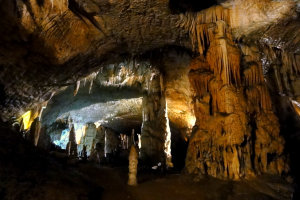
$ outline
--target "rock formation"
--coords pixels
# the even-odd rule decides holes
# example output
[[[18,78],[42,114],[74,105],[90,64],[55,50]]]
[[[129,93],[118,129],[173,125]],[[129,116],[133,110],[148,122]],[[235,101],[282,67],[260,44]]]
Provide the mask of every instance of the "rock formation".
[[[77,149],[76,137],[75,132],[74,125],[71,125],[71,129],[69,135],[69,142],[67,144],[67,148],[66,146],[67,151],[67,155],[71,157],[77,157],[78,154]]]
[[[286,158],[283,154],[284,142],[283,137],[279,135],[279,125],[278,120],[273,111],[270,97],[264,81],[261,63],[255,47],[239,46],[233,42],[230,27],[226,22],[226,14],[216,8],[217,17],[212,19],[213,23],[203,24],[203,16],[198,16],[200,21],[195,22],[191,28],[191,36],[193,44],[198,47],[199,56],[192,61],[190,68],[190,80],[194,93],[194,106],[196,118],[196,123],[190,140],[186,162],[186,167],[189,173],[207,174],[219,178],[239,179],[245,177],[251,177],[256,174],[264,173],[277,174],[281,175],[283,171],[288,172]]]
[[[40,137],[41,125],[40,119],[37,117],[33,122],[30,129],[29,136],[29,140],[36,146],[38,145],[39,137]]]
[[[94,123],[87,123],[85,127],[85,134],[81,140],[80,143],[80,145],[86,146],[87,155],[90,156],[90,155],[92,151],[96,146],[95,140],[97,132],[97,131],[96,127]]]
[[[283,175],[289,172],[288,142],[293,143],[290,136],[298,132],[298,126],[300,110],[300,38],[299,1],[295,0],[215,0],[218,5],[189,9],[175,8],[170,0],[100,0],[60,0],[43,1],[31,0],[0,0],[0,62],[0,119],[6,122],[14,117],[20,124],[20,129],[30,133],[26,137],[37,147],[41,126],[52,142],[61,137],[63,131],[70,130],[65,127],[68,116],[76,117],[75,122],[87,125],[77,150],[85,148],[88,156],[101,160],[105,154],[112,154],[120,146],[117,132],[126,134],[126,145],[128,150],[128,136],[131,130],[142,124],[140,142],[140,158],[150,166],[160,163],[172,167],[171,134],[172,128],[188,146],[185,167],[188,173],[200,175],[208,175],[222,179],[241,179],[263,174]],[[77,157],[76,130],[72,125],[67,146],[68,155]],[[43,114],[45,121],[41,124],[40,116],[44,105],[49,102],[48,108]],[[175,5],[186,5],[183,1],[179,3],[175,1]]]
[[[129,166],[128,181],[128,185],[132,186],[136,186],[137,184],[137,177],[138,155],[137,150],[135,145],[132,145],[130,149],[129,158]]]
[[[141,152],[140,156],[146,163],[155,165],[160,162],[166,164],[171,167],[172,165],[171,161],[170,136],[169,122],[168,118],[167,109],[167,104],[165,94],[165,89],[162,76],[155,67],[148,81],[147,85],[147,89],[144,93],[143,98],[143,121],[141,135]]]

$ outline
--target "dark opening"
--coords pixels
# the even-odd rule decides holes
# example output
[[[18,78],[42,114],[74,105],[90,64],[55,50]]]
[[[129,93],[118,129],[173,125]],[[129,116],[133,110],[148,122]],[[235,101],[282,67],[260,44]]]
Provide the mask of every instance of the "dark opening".
[[[171,147],[172,161],[174,165],[174,169],[179,171],[183,169],[185,165],[185,160],[188,146],[188,142],[184,140],[179,130],[173,126],[171,122],[170,124],[171,134]]]
[[[173,13],[192,12],[196,12],[210,7],[214,5],[218,4],[218,0],[170,0],[169,3],[170,8]]]

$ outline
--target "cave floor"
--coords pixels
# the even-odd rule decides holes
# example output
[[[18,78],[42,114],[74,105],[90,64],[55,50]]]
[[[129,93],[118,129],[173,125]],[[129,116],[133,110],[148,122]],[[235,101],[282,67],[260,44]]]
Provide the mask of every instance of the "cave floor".
[[[279,178],[273,177],[259,177],[253,180],[233,181],[223,181],[212,178],[202,178],[195,182],[195,177],[174,171],[170,171],[164,175],[155,171],[138,171],[138,187],[127,186],[128,170],[126,164],[119,167],[104,166],[100,167],[92,163],[73,162],[65,157],[65,154],[54,153],[49,153],[34,147],[26,141],[18,134],[14,133],[0,123],[0,199],[7,200],[98,200],[172,200],[197,200],[272,200],[270,199],[280,200],[291,199],[292,189],[291,185]]]
[[[123,167],[118,167],[114,168],[108,167],[100,167],[89,164],[83,164],[78,166],[78,170],[100,187],[103,188],[102,198],[100,196],[93,196],[92,199],[115,200],[125,199],[144,200],[165,200],[169,199],[176,200],[193,200],[197,199],[202,200],[226,200],[257,200],[286,199],[291,199],[291,187],[281,180],[273,177],[261,177],[257,179],[249,181],[223,181],[212,178],[204,178],[196,181],[190,176],[173,172],[173,173],[162,175],[158,173],[145,173],[139,174],[138,180],[139,182],[138,186],[133,187],[126,184],[127,178],[127,168]]]

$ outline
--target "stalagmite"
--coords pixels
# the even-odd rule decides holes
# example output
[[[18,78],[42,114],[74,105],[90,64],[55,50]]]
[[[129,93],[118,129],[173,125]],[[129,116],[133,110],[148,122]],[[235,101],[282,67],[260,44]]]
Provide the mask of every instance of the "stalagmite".
[[[67,152],[68,156],[73,157],[77,157],[77,146],[75,132],[74,126],[72,123],[71,128],[69,135],[69,141],[67,145]]]
[[[31,126],[29,135],[30,141],[35,145],[33,146],[37,146],[39,139],[41,127],[41,122],[38,117],[36,118],[35,118]]]
[[[136,145],[132,145],[130,149],[129,158],[129,166],[128,181],[128,185],[132,186],[136,186],[137,184],[137,173],[138,159],[138,155],[137,150],[135,146]]]

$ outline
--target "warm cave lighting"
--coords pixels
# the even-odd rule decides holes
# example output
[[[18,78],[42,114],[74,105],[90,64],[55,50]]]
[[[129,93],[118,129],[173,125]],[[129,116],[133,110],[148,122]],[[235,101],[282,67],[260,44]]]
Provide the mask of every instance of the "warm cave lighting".
[[[184,200],[189,199],[214,200],[218,199],[243,200],[300,200],[300,0],[0,0],[0,200],[124,200]]]
[[[294,100],[291,100],[293,106],[296,113],[300,116],[300,103]]]
[[[195,125],[196,121],[196,117],[194,116],[189,116],[188,118],[189,128],[191,128]]]
[[[25,130],[28,130],[30,127],[31,123],[30,118],[31,120],[31,112],[30,110],[26,112],[20,117],[20,122],[23,118],[23,125]]]
[[[85,136],[85,132],[86,126],[85,126],[81,124],[74,123],[75,134],[76,138],[76,143],[79,144],[80,144],[81,138]]]

